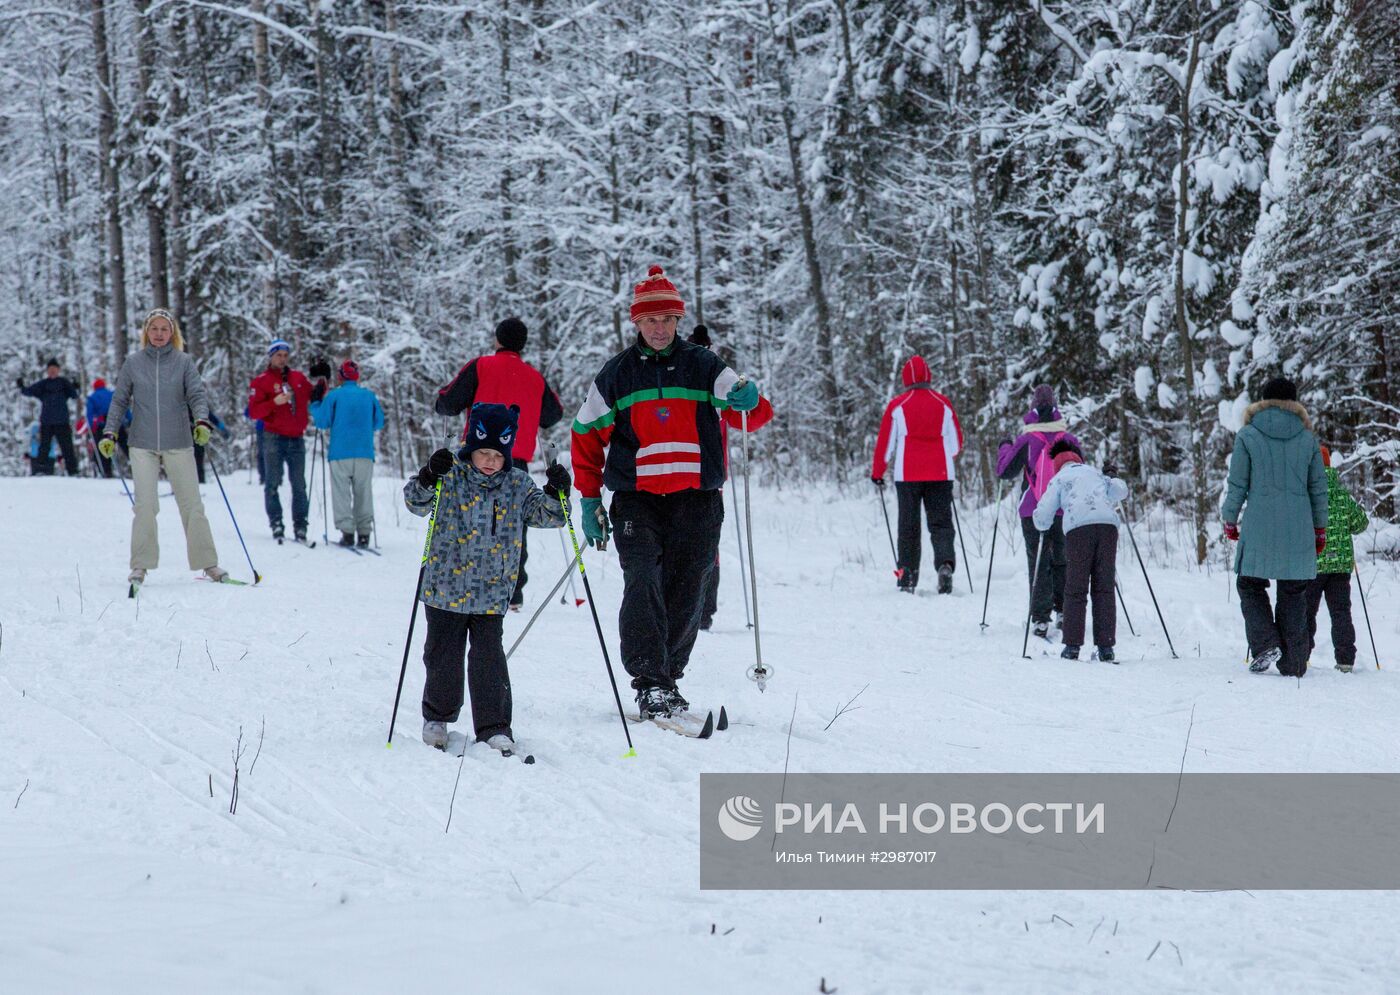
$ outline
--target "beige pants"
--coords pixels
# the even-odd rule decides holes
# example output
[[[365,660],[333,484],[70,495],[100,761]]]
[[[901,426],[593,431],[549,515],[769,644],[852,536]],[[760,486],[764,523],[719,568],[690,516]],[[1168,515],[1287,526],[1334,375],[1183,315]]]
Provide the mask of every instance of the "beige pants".
[[[134,518],[132,526],[130,568],[155,569],[159,564],[159,543],[156,517],[159,511],[158,480],[162,464],[171,484],[186,536],[188,564],[191,569],[200,570],[217,565],[217,553],[198,487],[196,465],[192,448],[157,451],[132,447],[130,458],[135,497]]]
[[[373,477],[374,461],[366,458],[349,458],[329,461],[332,491],[332,500],[335,524],[341,532],[369,535],[373,526]]]

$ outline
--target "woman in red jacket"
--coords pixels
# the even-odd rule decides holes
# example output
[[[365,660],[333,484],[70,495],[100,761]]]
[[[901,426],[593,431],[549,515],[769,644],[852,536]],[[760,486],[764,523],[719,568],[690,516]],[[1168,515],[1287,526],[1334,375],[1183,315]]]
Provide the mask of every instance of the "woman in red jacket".
[[[954,529],[952,513],[954,460],[963,448],[963,437],[956,413],[948,398],[932,389],[930,369],[922,358],[915,354],[903,367],[902,380],[906,390],[891,401],[883,414],[875,449],[871,481],[883,489],[887,472],[893,469],[898,505],[898,589],[911,593],[917,588],[921,556],[919,513],[921,504],[928,521],[938,575],[938,592],[944,594],[951,593],[955,568]]]

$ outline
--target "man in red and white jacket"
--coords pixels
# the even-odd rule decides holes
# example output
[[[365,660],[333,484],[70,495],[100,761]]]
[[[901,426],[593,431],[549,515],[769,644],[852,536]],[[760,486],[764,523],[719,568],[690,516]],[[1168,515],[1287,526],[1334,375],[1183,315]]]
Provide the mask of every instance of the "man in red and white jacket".
[[[514,466],[528,472],[529,462],[535,455],[539,430],[550,428],[561,420],[563,413],[561,402],[542,374],[521,357],[529,331],[518,317],[506,317],[495,326],[495,354],[478,357],[465,364],[451,382],[439,390],[435,405],[436,413],[447,415],[469,414],[474,403],[498,403],[519,408],[518,423],[511,455]],[[509,603],[511,611],[518,611],[523,603],[523,591],[527,581],[525,565],[529,555],[522,532],[520,563],[516,586]]]
[[[954,543],[955,535],[952,513],[954,461],[963,448],[963,437],[957,415],[948,398],[932,389],[930,371],[923,358],[915,354],[902,368],[902,382],[907,389],[892,400],[884,412],[876,442],[871,480],[883,489],[887,472],[892,468],[898,503],[898,588],[911,593],[917,588],[921,555],[919,520],[920,505],[925,509],[939,577],[938,593],[951,593],[955,561]]]
[[[726,472],[720,421],[739,429],[747,412],[747,429],[754,431],[772,416],[754,383],[744,381],[709,349],[677,338],[677,324],[686,312],[682,298],[659,266],[652,266],[647,279],[635,287],[630,316],[638,331],[637,341],[607,362],[595,379],[573,425],[572,459],[584,530],[591,543],[604,542],[613,527],[625,583],[619,621],[622,661],[633,682],[641,718],[666,717],[688,708],[677,687],[698,634],[705,583],[716,558],[723,519],[722,487]],[[601,488],[612,490],[611,522],[602,507]]]

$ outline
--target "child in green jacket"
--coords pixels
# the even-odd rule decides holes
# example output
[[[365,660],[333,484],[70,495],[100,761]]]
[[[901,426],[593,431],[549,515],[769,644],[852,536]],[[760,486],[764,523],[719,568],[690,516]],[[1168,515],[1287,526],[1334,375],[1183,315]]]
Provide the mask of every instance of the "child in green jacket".
[[[1318,557],[1316,578],[1310,582],[1306,591],[1306,601],[1310,646],[1314,646],[1321,600],[1325,596],[1329,611],[1336,669],[1343,672],[1352,672],[1356,655],[1356,634],[1352,618],[1351,599],[1351,577],[1354,567],[1354,550],[1352,536],[1364,530],[1368,524],[1368,517],[1360,505],[1340,483],[1338,471],[1331,466],[1329,448],[1320,446],[1328,492],[1328,521],[1325,547]]]

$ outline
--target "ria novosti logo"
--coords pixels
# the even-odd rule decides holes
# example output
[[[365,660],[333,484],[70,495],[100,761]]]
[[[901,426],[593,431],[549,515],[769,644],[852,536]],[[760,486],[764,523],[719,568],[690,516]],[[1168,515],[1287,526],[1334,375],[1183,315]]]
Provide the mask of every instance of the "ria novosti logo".
[[[717,824],[726,837],[735,842],[745,842],[751,840],[761,831],[763,822],[762,808],[759,803],[750,797],[743,795],[737,795],[730,798],[721,806],[717,816]]]

